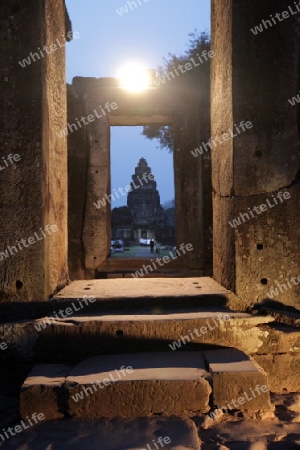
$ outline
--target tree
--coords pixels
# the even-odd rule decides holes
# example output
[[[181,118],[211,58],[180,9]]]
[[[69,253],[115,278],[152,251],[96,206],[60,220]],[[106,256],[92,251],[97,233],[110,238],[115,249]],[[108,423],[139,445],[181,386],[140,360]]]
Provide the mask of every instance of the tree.
[[[164,210],[171,209],[171,208],[175,208],[175,200],[173,199],[174,200],[170,200],[166,202],[162,205]]]
[[[167,80],[166,84],[160,85],[159,89],[164,89],[165,85],[169,83],[185,85],[188,85],[200,92],[201,92],[201,112],[203,119],[201,124],[205,137],[207,134],[207,141],[210,137],[210,58],[206,59],[202,58],[203,62],[186,73],[182,73],[174,79]],[[168,72],[172,71],[180,65],[184,65],[192,60],[199,62],[199,57],[205,52],[209,52],[211,44],[210,37],[207,32],[198,33],[196,29],[194,32],[189,34],[190,39],[188,49],[184,55],[178,57],[169,53],[167,58],[163,58],[163,65],[158,68],[158,76],[161,78],[165,77]],[[156,139],[159,143],[161,149],[165,148],[172,152],[173,150],[173,137],[172,126],[161,126],[154,124],[143,127],[142,135],[151,140]]]

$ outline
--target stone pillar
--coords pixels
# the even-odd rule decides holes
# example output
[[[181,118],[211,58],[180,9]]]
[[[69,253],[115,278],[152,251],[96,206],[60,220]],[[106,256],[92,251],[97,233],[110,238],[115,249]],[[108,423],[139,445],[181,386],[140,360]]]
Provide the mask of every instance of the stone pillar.
[[[300,160],[297,115],[297,106],[292,106],[288,101],[299,92],[299,49],[295,16],[290,11],[285,0],[253,0],[249,1],[231,0],[212,0],[212,48],[215,54],[212,64],[212,136],[222,141],[212,151],[214,202],[214,277],[221,284],[237,293],[246,306],[270,297],[280,302],[299,308],[300,284],[288,286],[287,281],[300,275],[299,254],[300,235],[299,228],[299,174]],[[287,288],[278,289],[278,296],[270,292],[278,284],[286,284]],[[277,20],[275,14],[289,11],[285,19]],[[280,191],[288,193],[282,203],[277,197]],[[229,225],[234,218],[240,220],[241,224]],[[251,122],[252,128],[245,128],[246,122]],[[245,131],[240,126],[243,120]],[[257,25],[262,31],[254,30]]]
[[[174,164],[175,186],[176,229],[176,244],[178,248],[182,244],[192,244],[194,250],[181,256],[181,261],[191,270],[197,271],[196,275],[201,275],[203,270],[203,201],[202,178],[202,159],[193,157],[191,152],[200,146],[201,142],[200,137],[199,122],[199,109],[197,105],[187,102],[186,105],[183,98],[180,107],[178,107],[174,119],[173,134],[174,132]]]
[[[83,228],[83,241],[85,276],[87,278],[95,278],[95,271],[100,264],[105,261],[110,252],[111,224],[111,200],[110,193],[111,189],[110,168],[110,126],[107,115],[104,115],[99,107],[99,103],[87,100],[86,106],[87,116],[94,115],[95,121],[91,122],[86,128],[87,133],[88,155],[87,180],[86,189],[86,197]]]
[[[0,299],[6,301],[19,301],[46,300],[48,296],[66,283],[68,277],[67,272],[67,153],[66,136],[60,137],[58,133],[66,127],[65,45],[59,46],[56,40],[60,39],[61,44],[65,44],[70,25],[63,0],[46,0],[42,2],[32,0],[20,1],[9,0],[0,3],[0,57],[2,62],[0,68],[0,80],[2,93],[0,144],[1,154],[0,189],[1,193],[0,216],[1,239],[0,246]],[[57,45],[56,51],[49,51],[51,44]],[[8,160],[10,154],[15,158],[12,165]],[[53,227],[45,231],[47,224]],[[44,50],[44,46],[48,47],[48,53]]]
[[[88,174],[89,154],[88,148],[86,127],[83,127],[68,133],[68,257],[69,275],[71,280],[85,279],[84,259],[82,238],[83,234],[84,214],[86,202],[86,190]],[[76,119],[86,116],[86,110],[85,103],[74,91],[73,86],[68,86],[68,124],[76,124]]]

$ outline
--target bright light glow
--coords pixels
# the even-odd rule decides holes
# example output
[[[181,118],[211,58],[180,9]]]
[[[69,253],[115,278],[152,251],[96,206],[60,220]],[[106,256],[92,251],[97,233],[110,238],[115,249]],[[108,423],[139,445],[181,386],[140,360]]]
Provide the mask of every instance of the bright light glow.
[[[118,77],[120,81],[120,86],[124,89],[128,90],[132,92],[140,92],[147,89],[151,87],[152,85],[151,71],[145,69],[142,65],[136,64],[128,64],[122,68]]]

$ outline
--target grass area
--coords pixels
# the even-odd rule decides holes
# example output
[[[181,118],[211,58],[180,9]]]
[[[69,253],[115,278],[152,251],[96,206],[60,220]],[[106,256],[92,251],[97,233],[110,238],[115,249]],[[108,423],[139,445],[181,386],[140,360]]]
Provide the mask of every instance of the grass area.
[[[121,252],[111,253],[110,257],[113,258],[135,258],[136,256],[136,254],[139,248],[138,246],[132,246],[130,247],[126,247],[124,248],[129,248],[129,250],[122,253]]]

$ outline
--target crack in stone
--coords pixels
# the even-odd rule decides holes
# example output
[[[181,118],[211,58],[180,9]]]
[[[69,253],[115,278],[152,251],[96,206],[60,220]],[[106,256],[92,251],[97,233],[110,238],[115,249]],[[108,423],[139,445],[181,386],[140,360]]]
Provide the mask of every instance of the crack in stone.
[[[229,198],[229,199],[253,197],[256,197],[260,195],[265,195],[274,193],[284,189],[289,189],[295,186],[300,184],[300,167],[294,178],[291,182],[291,183],[285,186],[282,186],[272,191],[261,192],[253,194],[239,195],[222,195],[218,194],[214,189],[213,191],[218,197],[223,199]]]

